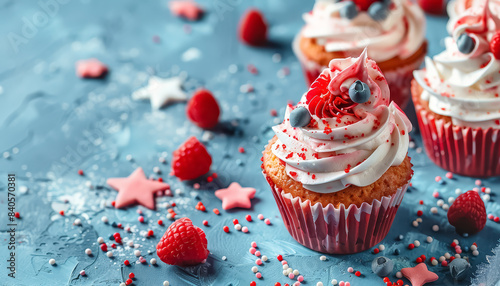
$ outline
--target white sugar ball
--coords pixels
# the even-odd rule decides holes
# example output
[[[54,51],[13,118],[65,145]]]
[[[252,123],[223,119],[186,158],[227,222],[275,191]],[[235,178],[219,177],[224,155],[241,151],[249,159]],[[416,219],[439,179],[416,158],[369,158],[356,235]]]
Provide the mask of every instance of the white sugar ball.
[[[457,253],[456,255],[455,253],[455,258],[461,258],[461,255]]]
[[[253,266],[252,268],[252,272],[255,273],[259,272],[258,271],[258,267],[257,266]]]
[[[135,256],[137,257],[141,256],[141,251],[139,250],[135,250],[134,253]]]
[[[288,264],[284,264],[283,266],[283,270],[287,270],[289,268]]]
[[[169,281],[164,281],[163,284],[163,286],[169,286],[170,285]]]
[[[335,279],[332,279],[331,284],[333,285],[337,285],[338,283],[339,282]]]
[[[81,219],[78,218],[74,220],[74,225],[80,226],[82,223]]]
[[[157,260],[155,258],[151,258],[150,260],[150,264],[154,265],[157,264]]]
[[[321,282],[317,282],[316,286],[323,286],[323,283]]]
[[[81,270],[80,273],[81,276],[85,276],[86,274],[85,270]]]
[[[55,259],[50,259],[49,262],[50,265],[55,265],[56,263]]]
[[[438,212],[438,208],[436,207],[432,207],[430,210],[432,214],[437,214]]]
[[[456,200],[455,199],[454,197],[449,197],[448,200],[449,205],[450,204],[454,204],[452,203]]]
[[[108,258],[114,257],[113,256],[113,252],[112,251],[108,251],[106,254]]]
[[[325,261],[327,259],[326,256],[322,255],[321,257],[320,255],[320,260],[323,261]]]
[[[296,276],[300,275],[299,274],[299,270],[295,269],[295,271],[294,269],[292,273]]]
[[[101,217],[101,221],[105,223],[108,223],[109,220],[108,219],[106,216],[102,216],[104,217]]]
[[[261,259],[263,259],[261,260],[265,262],[268,261],[268,257],[265,255],[263,255]]]
[[[455,190],[456,195],[457,194],[458,195],[462,193],[462,190],[458,188]]]
[[[448,210],[449,209],[449,205],[447,204],[445,204],[442,206],[443,210]]]
[[[222,260],[225,261],[227,260],[227,257],[226,256],[222,256]]]
[[[398,271],[396,274],[397,279],[398,278],[402,278],[402,276],[403,276],[401,272]]]
[[[132,240],[128,242],[128,246],[132,248],[134,247],[134,243]]]
[[[433,242],[433,238],[430,236],[428,236],[426,240],[427,240],[428,243],[432,243]]]
[[[239,231],[243,228],[242,227],[240,224],[236,224],[235,226],[234,224],[234,228],[238,231]]]
[[[437,225],[433,225],[432,229],[434,232],[438,232],[439,230],[439,226]]]
[[[477,250],[475,250],[472,252],[473,256],[478,256],[479,255],[479,251]]]
[[[126,286],[126,283],[122,282],[118,285],[122,286]]]
[[[448,252],[444,254],[444,257],[447,259],[449,259],[451,256]]]
[[[477,250],[477,246],[476,245],[472,245],[471,244],[470,249],[473,251]]]
[[[431,264],[434,266],[438,265],[438,260],[434,259],[435,260],[432,260]]]
[[[104,243],[104,239],[102,237],[98,237],[97,242],[100,244]]]
[[[459,240],[458,239],[454,239],[453,242],[457,245],[459,245]]]
[[[444,200],[440,199],[437,201],[437,206],[442,207],[444,204]]]
[[[417,222],[416,220],[412,222],[412,224],[414,227],[418,227],[419,225],[418,220]]]
[[[418,218],[415,220],[419,223],[422,223],[423,219],[422,221],[422,218]]]
[[[92,254],[92,250],[89,248],[88,247],[85,251],[86,256],[87,255],[91,255]]]
[[[416,240],[414,242],[415,247],[419,247],[420,245],[420,241]]]
[[[443,256],[440,256],[439,261],[440,262],[442,262],[446,260],[447,259]]]

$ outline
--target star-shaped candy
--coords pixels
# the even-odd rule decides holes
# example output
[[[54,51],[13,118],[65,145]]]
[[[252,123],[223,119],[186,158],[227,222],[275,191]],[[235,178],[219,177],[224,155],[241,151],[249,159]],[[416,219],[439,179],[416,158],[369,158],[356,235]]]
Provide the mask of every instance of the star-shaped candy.
[[[148,80],[148,85],[135,91],[132,95],[132,99],[136,100],[149,99],[154,110],[155,109],[159,109],[166,105],[170,103],[183,101],[187,100],[187,95],[182,89],[182,79],[179,77],[174,77],[165,79],[153,76]]]
[[[168,184],[156,181],[150,180],[147,178],[142,168],[138,167],[129,177],[123,178],[109,178],[106,183],[119,192],[115,201],[115,208],[121,208],[135,204],[140,204],[150,209],[155,209],[155,203],[154,196],[156,192],[166,190],[170,187]]]
[[[229,187],[225,189],[216,190],[215,195],[216,197],[222,200],[222,209],[226,210],[238,207],[241,208],[251,208],[251,199],[254,198],[256,191],[254,188],[242,188],[238,183],[234,182],[229,185]]]
[[[429,271],[425,263],[420,263],[416,266],[411,268],[405,268],[401,269],[401,273],[412,283],[412,286],[421,286],[427,283],[429,283],[435,281],[439,278],[438,275],[433,272]]]
[[[86,78],[100,78],[106,75],[108,71],[108,67],[98,60],[94,58],[90,59],[77,61],[76,64],[76,72],[79,77]]]
[[[192,1],[173,1],[169,2],[169,7],[172,13],[176,16],[185,18],[191,21],[195,21],[199,19],[202,15],[204,12],[203,10],[196,2]]]

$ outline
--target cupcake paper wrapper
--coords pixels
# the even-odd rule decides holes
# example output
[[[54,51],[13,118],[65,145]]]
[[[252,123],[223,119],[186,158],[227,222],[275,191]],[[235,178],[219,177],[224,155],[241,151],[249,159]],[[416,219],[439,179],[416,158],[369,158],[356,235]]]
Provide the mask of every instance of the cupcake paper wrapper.
[[[406,107],[410,100],[411,96],[411,90],[410,88],[413,77],[413,71],[420,67],[425,57],[425,53],[423,56],[411,64],[388,71],[383,71],[385,77],[389,85],[391,99],[399,105],[403,109]],[[326,67],[306,58],[300,49],[299,43],[300,41],[300,32],[295,38],[292,45],[293,50],[298,59],[301,64],[307,84],[311,85]]]
[[[420,105],[415,103],[418,121],[423,142],[427,154],[434,163],[444,169],[460,175],[475,177],[483,177],[500,176],[500,130],[489,128],[485,130],[479,128],[475,129],[468,127],[461,127],[455,126],[450,122],[446,122],[442,119],[437,119]]]
[[[310,199],[303,202],[301,198],[295,198],[290,194],[285,192],[274,184],[270,177],[263,173],[271,187],[286,228],[295,240],[306,247],[320,252],[334,254],[351,254],[366,250],[374,246],[382,240],[388,233],[404,195],[408,187],[409,183],[398,189],[394,195],[388,197],[384,197],[380,200],[374,200],[371,204],[363,203],[359,208],[353,204],[346,208],[343,204],[337,209],[330,203],[324,208],[321,203],[311,204]]]

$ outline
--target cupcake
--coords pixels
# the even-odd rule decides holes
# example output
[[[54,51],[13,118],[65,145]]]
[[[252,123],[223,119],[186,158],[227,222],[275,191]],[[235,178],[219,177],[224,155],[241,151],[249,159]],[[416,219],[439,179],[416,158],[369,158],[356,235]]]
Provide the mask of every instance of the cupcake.
[[[390,92],[386,79],[374,61],[367,59],[366,49],[359,58],[335,59],[322,72],[296,106],[288,105],[283,123],[272,128],[276,135],[270,140],[263,153],[262,164],[263,173],[270,185],[286,227],[291,235],[301,244],[316,251],[339,254],[355,253],[368,249],[381,241],[387,235],[413,173],[407,152],[409,140],[408,134],[412,127],[406,116],[395,103],[390,103]]]
[[[500,168],[500,31],[500,6],[492,1],[484,1],[467,10],[449,26],[454,27],[451,36],[445,39],[446,49],[432,59],[426,58],[426,69],[415,72],[415,79],[412,83],[412,95],[426,152],[433,162],[444,169],[461,175],[479,177],[500,176]]]
[[[425,17],[420,7],[408,0],[367,0],[363,1],[357,0],[331,1],[317,0],[312,11],[303,16],[306,24],[296,37],[293,43],[293,49],[302,65],[307,82],[311,84],[328,65],[330,60],[338,58],[356,57],[362,52],[364,48],[368,46],[368,57],[376,62],[384,73],[389,85],[391,93],[391,99],[404,108],[410,100],[410,84],[413,77],[412,72],[420,67],[424,59],[427,49],[427,43],[425,39]]]

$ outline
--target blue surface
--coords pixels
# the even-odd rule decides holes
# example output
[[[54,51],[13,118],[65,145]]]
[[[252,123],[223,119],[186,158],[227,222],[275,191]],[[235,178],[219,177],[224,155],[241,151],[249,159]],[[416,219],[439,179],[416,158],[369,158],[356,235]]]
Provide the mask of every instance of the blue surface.
[[[302,25],[301,14],[312,7],[311,1],[259,1],[199,0],[208,10],[201,22],[192,24],[171,16],[165,1],[65,1],[35,32],[29,33],[16,52],[8,39],[9,32],[23,36],[23,19],[39,18],[43,7],[34,1],[0,0],[0,36],[0,153],[8,152],[9,158],[0,157],[0,241],[7,241],[7,172],[16,173],[18,183],[17,209],[21,214],[17,229],[17,271],[15,280],[7,277],[6,267],[0,267],[1,285],[117,285],[126,279],[130,271],[135,273],[134,285],[161,285],[165,279],[172,285],[247,285],[254,279],[260,286],[294,282],[282,275],[282,268],[275,257],[281,253],[292,268],[299,269],[308,286],[320,281],[328,286],[332,278],[348,281],[353,285],[384,285],[371,271],[371,262],[377,256],[368,252],[347,256],[328,256],[327,261],[319,261],[320,254],[298,245],[286,231],[270,191],[260,172],[260,157],[265,144],[273,135],[270,127],[281,120],[287,100],[297,101],[306,88],[300,67],[290,48],[291,39]],[[159,198],[158,205],[174,200],[178,216],[189,216],[199,227],[206,218],[211,225],[205,228],[211,253],[206,264],[183,269],[158,262],[158,266],[139,264],[124,268],[122,260],[136,260],[132,249],[119,247],[111,260],[96,245],[97,236],[107,238],[118,229],[100,221],[106,215],[110,221],[133,226],[134,233],[121,235],[135,240],[147,261],[154,256],[155,245],[167,227],[155,224],[160,217],[168,224],[166,207],[159,207],[156,213],[138,206],[119,211],[109,206],[117,194],[104,184],[108,177],[127,176],[139,165],[152,175],[154,166],[160,167],[164,179],[183,194]],[[481,255],[470,258],[474,269],[484,261],[500,236],[500,225],[489,220],[481,234],[461,239],[448,223],[443,209],[436,215],[430,214],[430,208],[437,204],[431,193],[436,189],[446,198],[455,195],[455,188],[466,190],[474,187],[474,179],[459,177],[442,185],[433,181],[436,175],[444,176],[446,172],[432,164],[425,154],[413,148],[410,152],[415,172],[413,186],[406,196],[390,232],[383,242],[387,249],[380,254],[395,260],[395,269],[390,278],[401,268],[415,265],[414,260],[422,254],[438,257],[453,250],[449,245],[453,238],[459,238],[462,247],[477,242]],[[181,183],[169,176],[171,152],[190,135],[202,137],[203,131],[186,121],[184,104],[176,104],[152,113],[149,103],[131,101],[130,93],[142,86],[152,73],[162,77],[177,75],[188,76],[185,86],[188,93],[202,85],[212,90],[221,104],[223,123],[206,146],[213,157],[212,169],[220,177],[210,185],[200,180],[201,190],[193,190],[192,183]],[[252,4],[263,10],[271,25],[272,46],[258,49],[241,45],[236,38],[236,25],[240,16]],[[200,199],[209,210],[222,205],[212,191],[233,181],[258,189],[251,210],[221,211],[221,216],[195,211],[194,207]],[[74,61],[95,56],[110,67],[111,72],[105,80],[82,80],[75,76]],[[446,17],[429,18],[428,33],[431,55],[443,50]],[[264,278],[258,281],[251,270],[255,259],[248,251],[251,241],[257,241],[260,251],[271,259],[260,268]],[[447,268],[430,266],[441,278],[430,285],[468,285],[468,280],[454,284]],[[251,230],[248,234],[232,230],[228,235],[221,230],[223,225],[231,225],[235,217]],[[500,214],[497,196],[493,195],[487,205],[487,213]],[[190,48],[199,49],[201,57],[183,62],[182,55]],[[499,177],[482,181],[496,193],[500,186]],[[424,211],[423,222],[417,229],[411,225],[419,209]],[[255,93],[243,94],[238,90],[245,82],[255,86]],[[409,252],[405,246],[417,238],[422,246]],[[249,63],[259,68],[259,75],[252,75],[245,69]],[[142,238],[140,231],[154,229],[155,238]],[[272,220],[269,227],[255,217],[260,213]],[[145,225],[137,222],[139,208],[143,210],[146,220]],[[277,75],[284,66],[290,68],[290,75],[282,78]],[[363,273],[357,278],[346,270],[350,266]],[[9,253],[2,242],[0,253],[3,262]],[[274,53],[281,53],[282,61],[278,63],[271,61]],[[243,219],[247,213],[254,217],[254,222],[248,223]],[[158,163],[164,151],[167,155],[167,164]],[[228,71],[233,63],[239,67],[235,75]],[[279,118],[270,117],[272,108],[278,109]],[[72,226],[75,218],[83,220],[82,226]],[[91,248],[95,256],[84,255],[85,248]],[[424,242],[428,235],[435,237],[431,245]],[[48,265],[49,258],[56,258],[57,266]],[[437,234],[431,230],[433,224],[441,226]],[[154,35],[160,36],[161,43],[151,41]],[[78,176],[77,169],[85,170],[85,176]],[[402,242],[394,239],[400,234],[405,235]],[[84,184],[89,180],[95,188],[90,189]],[[243,155],[237,151],[240,146],[247,150]],[[418,148],[421,144],[418,135],[414,133]],[[83,268],[87,274],[84,278],[78,274]],[[131,162],[126,160],[128,153],[135,159]],[[395,249],[402,251],[399,257],[393,254]],[[188,24],[192,33],[184,32]],[[64,218],[57,213],[65,209]],[[423,199],[425,206],[417,205]]]

